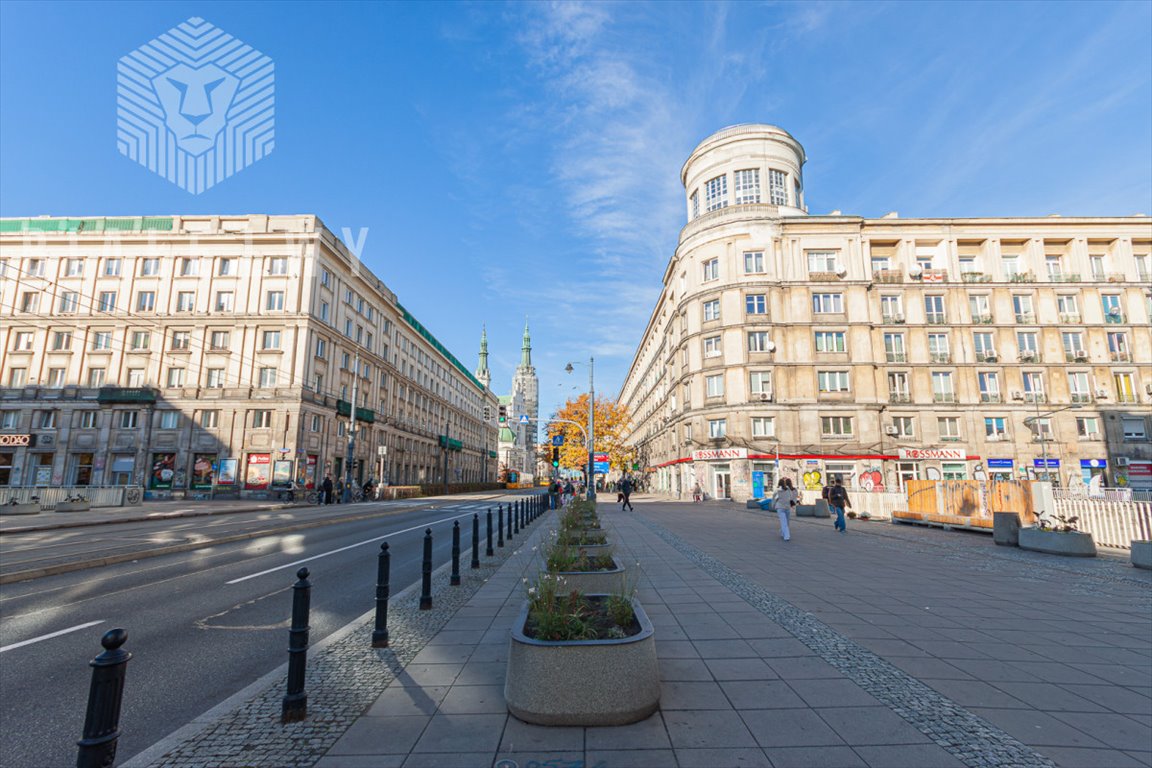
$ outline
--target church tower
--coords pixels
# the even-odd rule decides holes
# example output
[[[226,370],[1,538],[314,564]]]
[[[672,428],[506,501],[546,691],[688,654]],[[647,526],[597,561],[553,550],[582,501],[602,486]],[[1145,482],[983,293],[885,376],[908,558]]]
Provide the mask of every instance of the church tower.
[[[524,430],[524,446],[528,460],[528,466],[524,468],[530,473],[535,472],[535,446],[539,438],[538,426],[539,392],[538,377],[531,361],[531,343],[527,319],[523,337],[521,362],[514,373],[512,390],[514,395],[518,393],[522,395],[524,404],[524,412],[528,417],[529,421]]]
[[[475,373],[476,377],[486,388],[490,389],[491,375],[488,365],[488,345],[486,333],[486,327],[482,327],[482,335],[480,345],[479,360],[478,367]]]

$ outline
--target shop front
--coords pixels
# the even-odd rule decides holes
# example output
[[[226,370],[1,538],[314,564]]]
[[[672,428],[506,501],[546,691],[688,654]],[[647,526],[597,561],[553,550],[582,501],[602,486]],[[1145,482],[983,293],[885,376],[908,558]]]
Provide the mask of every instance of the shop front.
[[[1014,480],[1014,460],[1010,458],[989,458],[986,462],[988,477],[991,482],[1010,482]]]

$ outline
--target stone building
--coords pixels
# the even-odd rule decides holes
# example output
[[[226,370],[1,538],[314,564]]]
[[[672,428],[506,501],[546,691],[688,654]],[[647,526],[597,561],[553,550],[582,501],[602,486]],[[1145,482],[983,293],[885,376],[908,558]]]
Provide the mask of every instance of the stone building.
[[[329,472],[344,477],[352,403],[356,403],[354,478],[360,484],[371,477],[395,484],[436,483],[455,482],[496,480],[496,430],[482,415],[495,411],[496,398],[315,215],[197,216],[3,219],[0,228],[0,486],[141,484],[155,496],[232,492],[262,496],[290,479],[309,486]]]
[[[531,341],[527,321],[522,340],[521,361],[513,376],[511,394],[499,397],[507,420],[500,425],[500,466],[515,472],[521,481],[527,482],[532,480],[536,472],[536,442],[538,433],[539,399],[539,384],[536,372],[531,360]],[[482,343],[481,357],[486,366],[486,336]]]
[[[1148,437],[1152,398],[1152,222],[1146,217],[901,219],[894,213],[876,219],[840,214],[810,215],[804,199],[804,148],[784,130],[770,125],[738,125],[715,133],[694,149],[681,170],[688,219],[664,274],[662,290],[619,396],[634,417],[629,439],[654,475],[653,487],[673,495],[688,494],[696,483],[715,497],[750,498],[756,481],[772,484],[777,467],[803,488],[817,489],[833,475],[867,488],[894,488],[913,478],[1047,477],[1065,486],[1102,474],[1105,484],[1152,488],[1152,446]]]

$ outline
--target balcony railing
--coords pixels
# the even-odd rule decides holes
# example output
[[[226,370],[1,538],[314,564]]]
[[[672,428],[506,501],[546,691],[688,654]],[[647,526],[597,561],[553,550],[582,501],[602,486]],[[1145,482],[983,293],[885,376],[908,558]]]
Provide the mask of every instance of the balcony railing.
[[[1049,280],[1053,282],[1064,283],[1072,283],[1081,282],[1081,275],[1078,273],[1049,273]]]
[[[1138,397],[1133,393],[1122,393],[1117,394],[1116,403],[1134,404],[1139,402]]]
[[[1113,351],[1109,353],[1111,362],[1131,362],[1131,357],[1128,351]]]
[[[882,315],[882,322],[886,324],[903,324],[905,321],[904,314],[894,313],[892,314],[886,314]]]
[[[891,392],[889,395],[889,403],[911,403],[911,398],[910,393],[906,392]]]
[[[1047,397],[1045,393],[1039,392],[1024,392],[1024,401],[1028,403],[1047,403]]]
[[[962,438],[957,435],[940,435],[940,442],[960,442]]]
[[[1090,403],[1092,400],[1091,394],[1085,393],[1073,392],[1070,396],[1071,403],[1078,404]]]
[[[933,392],[933,402],[940,403],[951,403],[956,402],[956,396],[954,392]]]
[[[907,361],[907,355],[903,352],[886,352],[886,361],[890,363],[903,363]]]
[[[873,278],[875,282],[886,283],[904,283],[904,274],[903,270],[897,269],[882,269],[873,271]]]
[[[1077,323],[1081,322],[1081,315],[1078,313],[1059,313],[1059,319],[1061,323]]]
[[[935,313],[930,313],[926,315],[926,323],[934,325],[942,325],[947,323],[947,319],[945,314]]]
[[[1105,322],[1114,324],[1125,323],[1126,319],[1125,315],[1121,312],[1114,312],[1110,311],[1105,314]]]
[[[991,282],[992,277],[982,272],[972,271],[961,271],[961,280],[966,283],[982,283]]]
[[[1066,362],[1087,362],[1088,358],[1086,351],[1080,350],[1075,350],[1071,351],[1065,350],[1065,358]]]
[[[1038,360],[1040,355],[1035,351],[1023,351],[1018,354],[1018,362],[1034,362]]]
[[[931,363],[951,363],[951,356],[949,352],[931,352],[929,358]]]
[[[996,352],[992,351],[981,352],[977,351],[976,356],[977,362],[984,362],[993,363],[998,361],[998,356]]]
[[[831,271],[809,271],[808,276],[809,280],[815,282],[826,282],[839,281],[843,279],[837,272]]]
[[[921,282],[948,282],[948,270],[944,269],[923,269],[921,276]]]
[[[973,322],[981,324],[989,324],[993,323],[993,316],[990,314],[978,314],[973,317]]]
[[[1028,313],[1016,313],[1015,318],[1017,323],[1024,324],[1030,324],[1035,323],[1035,315]]]
[[[1009,282],[1016,283],[1030,283],[1035,282],[1035,275],[1031,271],[1027,272],[1021,272],[1008,275]]]
[[[1004,401],[1001,394],[997,392],[982,392],[980,395],[980,401],[983,403],[1000,403]]]
[[[1106,282],[1113,283],[1121,283],[1126,282],[1126,277],[1121,273],[1107,273],[1102,277]]]

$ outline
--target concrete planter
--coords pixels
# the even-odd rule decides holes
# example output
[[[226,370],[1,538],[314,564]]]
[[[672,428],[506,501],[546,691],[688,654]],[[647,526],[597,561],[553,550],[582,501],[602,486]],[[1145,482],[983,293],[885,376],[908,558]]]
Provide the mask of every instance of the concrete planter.
[[[638,601],[633,597],[633,609],[642,631],[628,638],[585,641],[542,641],[529,638],[523,632],[528,615],[528,603],[524,604],[512,631],[505,688],[505,696],[509,711],[520,720],[534,724],[558,726],[604,726],[628,724],[647,718],[659,707],[660,683],[653,627]],[[589,597],[605,599],[609,596],[602,594]]]
[[[1133,540],[1131,543],[1131,562],[1134,567],[1152,570],[1152,540]]]
[[[823,499],[817,499],[814,504],[808,505],[803,504],[796,506],[793,510],[797,517],[804,517],[827,518],[831,516],[827,501]]]
[[[16,504],[6,504],[0,505],[0,515],[29,515],[38,514],[41,510],[40,502],[25,502]]]
[[[586,595],[597,594],[612,594],[620,591],[624,585],[625,569],[617,557],[613,556],[612,560],[615,566],[612,570],[598,571],[585,571],[553,572],[552,575],[563,577],[565,591],[578,590]]]
[[[1021,549],[1067,556],[1082,557],[1095,557],[1097,552],[1091,534],[1079,532],[1059,532],[1031,527],[1019,529],[1018,542]]]
[[[995,544],[1003,546],[1019,546],[1019,534],[1021,527],[1020,517],[1017,513],[1009,512],[993,512],[993,539]]]
[[[60,502],[55,505],[54,510],[56,512],[83,512],[90,511],[92,505],[87,501],[82,502]]]

